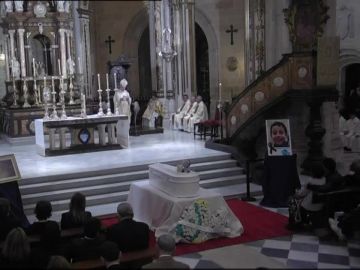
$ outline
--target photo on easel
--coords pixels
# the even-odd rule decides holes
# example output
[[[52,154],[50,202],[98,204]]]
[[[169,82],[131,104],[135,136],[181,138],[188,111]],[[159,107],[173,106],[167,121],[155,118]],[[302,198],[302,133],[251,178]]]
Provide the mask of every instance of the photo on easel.
[[[14,154],[10,154],[12,155],[8,155],[0,156],[0,184],[3,183],[20,180],[22,178],[21,177],[17,164]]]
[[[274,119],[270,120],[266,120],[266,126],[267,144],[268,156],[285,156],[292,155],[290,127],[289,119]]]

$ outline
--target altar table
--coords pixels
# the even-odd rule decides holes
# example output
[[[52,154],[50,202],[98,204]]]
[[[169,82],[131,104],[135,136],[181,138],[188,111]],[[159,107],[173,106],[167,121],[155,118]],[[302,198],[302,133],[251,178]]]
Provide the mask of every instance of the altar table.
[[[89,115],[85,118],[77,117],[67,117],[66,119],[54,120],[35,119],[35,135],[37,150],[38,154],[45,156],[84,152],[105,150],[127,148],[129,140],[129,121],[127,115],[101,116],[95,115]],[[68,131],[70,134],[70,143],[68,142],[66,136]],[[49,136],[48,142],[45,137],[47,132]],[[94,136],[97,131],[98,137]]]
[[[233,213],[221,195],[213,191],[200,188],[197,197],[178,198],[167,194],[149,184],[149,180],[136,182],[131,184],[127,201],[132,205],[134,213],[134,219],[148,224],[151,230],[155,231],[155,236],[157,237],[165,233],[170,233],[174,226],[178,221],[184,209],[192,204],[196,199],[205,199],[209,204],[209,208],[216,209],[224,208],[228,212],[228,216],[231,222],[229,237],[234,237],[238,236],[244,231],[241,223]]]

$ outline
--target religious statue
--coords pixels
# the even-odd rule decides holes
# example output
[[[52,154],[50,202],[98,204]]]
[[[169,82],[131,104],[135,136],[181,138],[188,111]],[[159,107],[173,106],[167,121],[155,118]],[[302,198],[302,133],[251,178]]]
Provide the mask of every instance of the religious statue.
[[[65,10],[65,2],[67,1],[56,1],[57,11],[60,12],[64,12]]]
[[[115,94],[113,98],[114,105],[115,111],[115,115],[126,115],[130,118],[131,114],[130,109],[131,102],[131,98],[128,91],[126,89],[126,85],[127,87],[128,83],[126,79],[122,79],[120,82],[120,89],[115,89]]]
[[[23,12],[23,1],[14,1],[15,3],[15,8],[16,12]]]
[[[64,8],[66,13],[70,13],[71,1],[65,1],[65,7]]]
[[[67,59],[67,67],[68,73],[69,75],[73,75],[75,72],[75,63],[72,59],[71,57]]]
[[[43,63],[39,61],[39,63],[38,61],[35,65],[36,69],[36,75],[40,77],[41,77],[45,76],[45,72],[44,63]]]
[[[12,74],[15,79],[18,79],[20,76],[20,66],[19,61],[15,58],[13,58],[12,61]]]
[[[11,12],[13,12],[13,4],[12,2],[14,1],[5,1],[5,11],[6,13]]]

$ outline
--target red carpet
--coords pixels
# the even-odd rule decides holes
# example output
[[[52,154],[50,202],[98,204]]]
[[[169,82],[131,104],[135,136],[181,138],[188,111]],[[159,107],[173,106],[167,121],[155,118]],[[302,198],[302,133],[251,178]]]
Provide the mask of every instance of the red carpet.
[[[244,228],[244,232],[241,236],[234,238],[223,238],[213,239],[200,244],[184,244],[182,243],[177,245],[176,255],[181,255],[196,252],[232,245],[265,239],[283,236],[292,234],[285,227],[288,221],[287,217],[281,215],[236,199],[226,200],[229,206],[241,222]],[[113,216],[110,217],[102,218],[102,224],[106,227],[111,225],[117,222],[117,218]],[[151,246],[155,244],[154,232],[151,232],[150,243]]]

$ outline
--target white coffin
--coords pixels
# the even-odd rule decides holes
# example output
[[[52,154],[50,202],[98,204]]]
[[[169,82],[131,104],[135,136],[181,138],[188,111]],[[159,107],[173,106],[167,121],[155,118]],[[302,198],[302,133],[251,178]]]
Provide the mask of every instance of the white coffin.
[[[172,166],[165,164],[157,163],[155,164],[149,165],[149,183],[156,188],[172,196],[179,197],[194,197],[198,195],[199,187],[199,181],[200,179],[198,174],[194,172],[190,171],[189,173],[178,173],[176,166]]]

